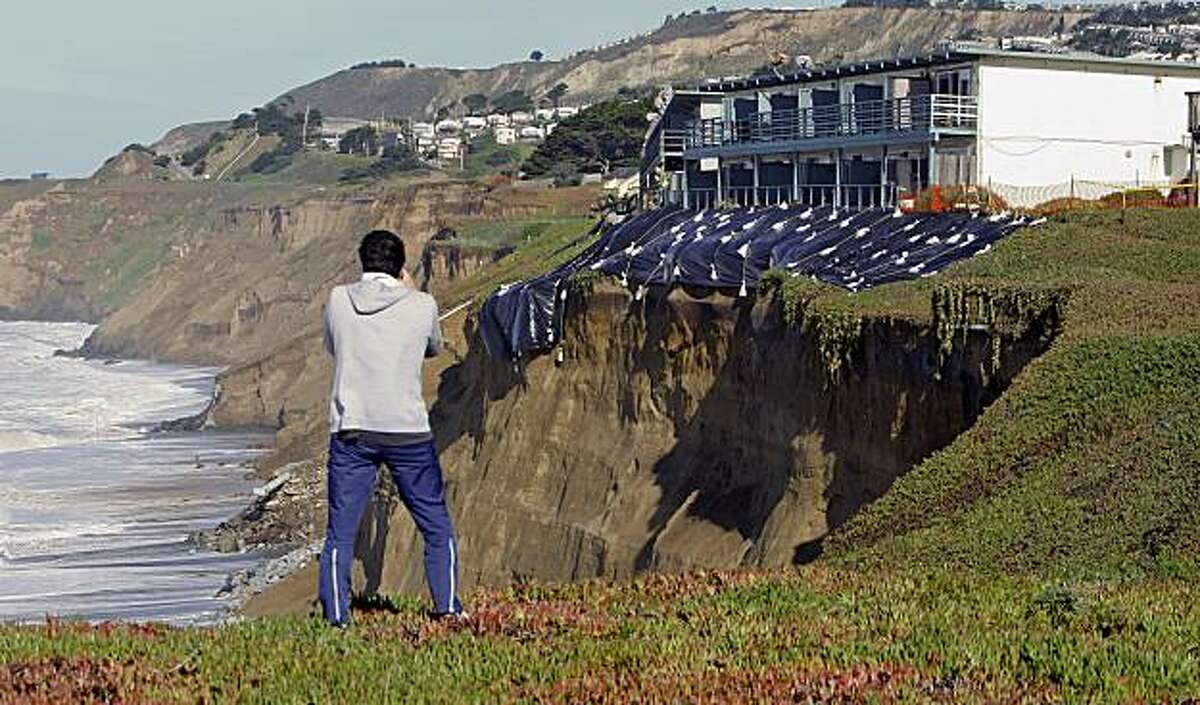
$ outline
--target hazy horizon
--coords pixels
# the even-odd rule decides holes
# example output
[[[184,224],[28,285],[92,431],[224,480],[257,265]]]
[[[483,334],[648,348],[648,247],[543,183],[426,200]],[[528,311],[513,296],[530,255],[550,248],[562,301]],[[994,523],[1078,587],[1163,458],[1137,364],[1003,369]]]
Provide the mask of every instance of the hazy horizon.
[[[604,2],[509,0],[502,13],[486,0],[466,0],[449,4],[357,0],[352,7],[264,0],[253,4],[216,0],[182,10],[163,11],[161,4],[140,0],[95,4],[74,0],[63,5],[43,3],[11,8],[0,36],[0,62],[23,69],[0,74],[0,92],[9,108],[0,114],[0,178],[27,178],[32,171],[47,171],[57,177],[85,176],[130,142],[153,143],[169,129],[184,123],[226,119],[359,61],[399,58],[425,66],[483,67],[524,59],[537,48],[551,61],[577,50],[657,28],[665,15],[716,5],[727,10],[747,4],[706,0],[612,0]],[[754,7],[791,7],[831,3],[755,0]]]

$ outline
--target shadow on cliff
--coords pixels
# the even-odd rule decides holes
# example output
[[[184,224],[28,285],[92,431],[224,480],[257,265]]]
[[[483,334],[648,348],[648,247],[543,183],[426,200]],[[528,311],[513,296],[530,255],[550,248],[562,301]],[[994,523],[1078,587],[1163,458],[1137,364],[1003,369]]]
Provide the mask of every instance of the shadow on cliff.
[[[715,295],[708,299],[653,296],[643,301],[620,300],[617,328],[582,329],[578,317],[594,314],[589,308],[609,304],[570,299],[567,328],[582,334],[607,336],[603,354],[587,363],[607,366],[620,433],[612,442],[629,442],[643,426],[673,429],[649,465],[659,493],[633,547],[632,564],[610,565],[608,571],[665,569],[710,565],[767,566],[810,561],[820,555],[822,538],[890,488],[896,478],[965,431],[1029,361],[1049,345],[1043,326],[1033,325],[1017,339],[1004,338],[998,368],[989,332],[971,329],[955,337],[953,347],[945,355],[931,325],[890,318],[871,319],[835,353],[808,326],[783,321],[778,302],[738,300]],[[525,370],[487,358],[471,322],[465,332],[471,348],[442,374],[431,418],[439,453],[453,446],[470,449],[470,461],[481,460],[487,440],[501,437],[510,420],[494,415],[515,413],[511,396],[528,393]],[[399,500],[387,495],[376,499],[359,540],[369,594],[382,585],[384,558],[409,546],[389,546],[389,519]],[[534,384],[545,383],[546,365],[530,365]],[[830,355],[843,363],[831,370]],[[484,481],[486,468],[471,481]]]
[[[721,556],[746,566],[811,561],[821,554],[821,539],[891,487],[896,478],[965,431],[1029,361],[1044,351],[1046,341],[1040,330],[1004,343],[1003,365],[992,371],[990,333],[977,331],[960,340],[940,364],[938,343],[929,327],[892,319],[866,324],[856,342],[844,351],[844,364],[833,374],[814,335],[782,320],[779,305],[758,305],[744,300],[726,304],[654,298],[631,306],[630,317],[644,317],[645,344],[630,354],[631,374],[647,374],[660,394],[655,401],[676,424],[676,445],[652,467],[663,496],[647,527],[650,535],[634,566],[639,570],[690,564],[694,545],[713,536],[702,525],[709,522],[741,539],[722,544],[725,550],[741,550],[741,556]],[[714,366],[712,388],[696,403],[673,381],[706,365]],[[624,400],[620,407],[627,423],[637,423],[634,400]]]

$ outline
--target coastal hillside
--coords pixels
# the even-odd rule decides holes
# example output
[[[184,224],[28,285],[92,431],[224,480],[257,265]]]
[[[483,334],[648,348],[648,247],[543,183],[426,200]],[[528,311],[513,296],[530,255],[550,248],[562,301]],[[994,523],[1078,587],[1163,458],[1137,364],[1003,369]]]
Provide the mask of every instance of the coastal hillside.
[[[564,102],[571,104],[594,101],[614,94],[622,87],[641,88],[699,81],[707,77],[746,74],[769,63],[776,51],[792,57],[807,56],[817,62],[838,62],[928,52],[941,40],[971,36],[1052,35],[1056,30],[1072,28],[1086,13],[1045,11],[1000,11],[912,8],[863,8],[806,10],[745,10],[696,14],[674,18],[656,30],[605,47],[580,51],[562,60],[522,61],[489,68],[458,69],[435,67],[366,66],[342,71],[287,92],[296,105],[310,105],[328,115],[376,118],[381,114],[396,116],[433,116],[440,107],[454,107],[472,93],[494,98],[511,91],[520,91],[537,100],[560,82],[570,87]]]
[[[365,521],[356,579],[366,590],[352,630],[336,634],[304,616],[270,617],[208,630],[61,625],[0,629],[0,695],[39,703],[68,700],[191,701],[201,692],[220,700],[408,700],[424,702],[1180,702],[1200,691],[1200,673],[1192,653],[1200,619],[1196,604],[1200,409],[1191,391],[1200,384],[1196,307],[1200,223],[1195,211],[1070,212],[1003,240],[989,253],[927,278],[852,295],[802,279],[779,279],[741,306],[721,296],[637,299],[602,281],[583,279],[567,322],[563,363],[544,355],[519,368],[481,356],[469,320],[463,332],[470,348],[444,373],[435,411],[470,579],[508,585],[473,591],[468,620],[429,622],[409,572],[412,527],[386,491]],[[567,236],[546,242],[537,237],[461,281],[483,286],[505,266],[504,276],[534,273],[573,251]],[[304,571],[282,585],[291,603],[269,594],[252,607],[256,612],[307,611],[314,578]],[[661,573],[629,575],[621,567],[636,555]],[[513,567],[507,577],[490,572],[502,561]]]
[[[642,298],[596,281],[569,307],[560,354],[537,357],[518,368],[488,357],[468,323],[462,360],[442,373],[433,415],[460,530],[467,584],[489,585],[602,577],[620,579],[645,570],[771,568],[810,561],[835,545],[840,552],[878,544],[883,555],[1051,571],[1069,564],[1081,570],[1151,569],[1163,560],[1186,561],[1197,541],[1189,497],[1197,491],[1185,428],[1193,410],[1171,391],[1195,383],[1194,343],[1187,331],[1191,313],[1170,302],[1187,300],[1194,286],[1186,276],[1196,247],[1196,215],[1186,212],[1068,215],[1003,241],[993,252],[927,279],[853,295],[796,279],[752,302],[682,294]],[[376,505],[364,526],[361,557],[369,590],[419,592],[420,572],[404,558],[419,542],[405,513],[389,500]],[[1131,451],[1133,440],[1176,449],[1170,453]],[[1116,424],[1120,408],[1146,416],[1131,427]],[[1093,494],[1096,484],[1120,489],[1121,495]],[[1054,514],[1048,523],[1028,517],[1029,511]],[[313,575],[301,574],[295,581],[310,591]],[[1094,465],[1099,456],[1113,458],[1117,466]],[[293,608],[306,599],[290,592]]]

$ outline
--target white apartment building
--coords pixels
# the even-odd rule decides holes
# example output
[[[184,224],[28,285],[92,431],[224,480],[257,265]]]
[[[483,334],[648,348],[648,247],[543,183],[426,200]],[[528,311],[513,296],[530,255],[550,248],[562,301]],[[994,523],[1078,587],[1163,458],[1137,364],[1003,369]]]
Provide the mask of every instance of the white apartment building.
[[[1119,184],[1160,184],[1187,178],[1187,93],[1200,91],[1200,64],[1106,58],[1094,55],[1021,52],[959,46],[925,57],[871,61],[781,75],[714,80],[696,88],[672,92],[648,134],[641,167],[643,188],[663,190],[668,201],[696,208],[730,200],[748,204],[788,201],[867,205],[892,204],[900,194],[918,192],[932,185],[1028,188],[1086,180]]]

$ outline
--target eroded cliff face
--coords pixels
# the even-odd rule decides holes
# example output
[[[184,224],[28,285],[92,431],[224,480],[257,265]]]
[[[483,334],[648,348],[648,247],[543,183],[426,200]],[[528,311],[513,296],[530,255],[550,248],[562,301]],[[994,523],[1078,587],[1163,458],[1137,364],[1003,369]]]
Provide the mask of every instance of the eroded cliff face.
[[[536,358],[521,369],[487,358],[475,336],[463,361],[445,372],[432,416],[459,531],[464,585],[626,576],[636,571],[697,567],[776,566],[809,560],[820,552],[820,539],[865,504],[885,492],[899,475],[967,429],[1028,361],[1045,349],[1058,326],[1057,303],[1023,311],[1019,321],[1001,321],[995,305],[968,294],[942,306],[933,324],[888,318],[866,320],[836,334],[811,323],[786,321],[778,300],[691,299],[681,293],[639,302],[622,290],[602,286],[569,306],[560,365],[555,354]],[[382,490],[364,522],[359,545],[365,589],[422,591],[418,540],[407,516],[391,493]]]
[[[214,214],[211,229],[175,246],[169,259],[158,266],[152,278],[126,304],[105,319],[85,348],[94,353],[238,365],[258,363],[278,355],[292,356],[290,349],[319,329],[321,314],[330,287],[357,274],[356,246],[361,235],[372,228],[386,228],[400,233],[410,252],[419,253],[430,235],[448,218],[467,216],[483,208],[483,190],[464,182],[413,183],[385,195],[364,197],[344,195],[228,207]]]

